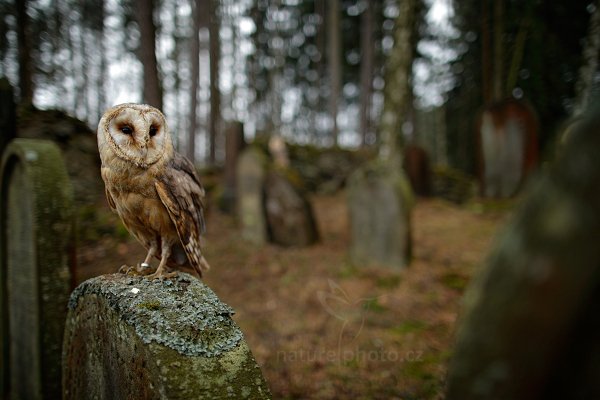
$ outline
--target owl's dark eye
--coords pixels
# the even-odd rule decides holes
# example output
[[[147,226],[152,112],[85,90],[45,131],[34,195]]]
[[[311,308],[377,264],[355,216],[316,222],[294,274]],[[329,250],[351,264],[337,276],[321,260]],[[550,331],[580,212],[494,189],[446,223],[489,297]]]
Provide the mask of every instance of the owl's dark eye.
[[[158,133],[158,128],[154,126],[151,126],[149,130],[149,134],[152,138],[153,137]]]
[[[133,131],[131,127],[127,126],[123,126],[121,129],[122,132],[127,135],[131,135]]]

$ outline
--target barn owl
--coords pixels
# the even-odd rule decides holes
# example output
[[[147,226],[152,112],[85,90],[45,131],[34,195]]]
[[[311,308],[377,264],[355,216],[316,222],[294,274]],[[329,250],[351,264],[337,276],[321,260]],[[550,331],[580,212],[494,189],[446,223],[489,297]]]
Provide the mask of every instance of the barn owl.
[[[106,197],[111,208],[119,215],[127,229],[148,251],[146,258],[137,269],[142,274],[149,270],[149,264],[153,256],[161,260],[157,268],[148,278],[169,278],[177,275],[170,268],[192,267],[199,276],[210,267],[201,252],[200,237],[204,230],[203,204],[204,192],[193,164],[174,150],[168,127],[164,115],[157,109],[147,105],[127,103],[115,106],[106,111],[99,123],[97,135],[101,164],[101,174],[105,184]]]

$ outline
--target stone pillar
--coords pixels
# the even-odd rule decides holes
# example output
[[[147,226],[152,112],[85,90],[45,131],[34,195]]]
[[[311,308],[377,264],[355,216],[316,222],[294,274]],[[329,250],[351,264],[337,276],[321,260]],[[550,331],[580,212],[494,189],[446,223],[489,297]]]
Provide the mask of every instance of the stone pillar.
[[[464,308],[448,377],[447,400],[502,399],[524,400],[535,399],[600,399],[600,312],[600,247],[598,243],[600,230],[600,117],[575,126],[556,164],[547,168],[528,194],[499,239],[482,270],[465,293]]]
[[[318,240],[318,236],[317,228],[311,204],[301,191],[297,189],[287,177],[282,172],[270,171],[267,175],[265,186],[265,198],[266,218],[269,229],[270,236],[270,240],[274,243],[286,246],[306,246],[314,243]]]
[[[424,148],[413,144],[408,144],[404,148],[403,166],[411,185],[413,191],[416,195],[425,197],[431,195],[432,177],[429,156],[427,152]]]
[[[241,227],[243,238],[257,245],[263,245],[268,241],[267,230],[267,224],[265,216],[264,193],[264,185],[266,177],[267,160],[265,155],[256,147],[250,147],[242,152],[237,167],[237,176],[238,190],[237,209],[238,217]]]
[[[483,110],[479,123],[478,130],[479,155],[480,159],[479,171],[482,195],[487,197],[506,198],[515,195],[536,165],[538,155],[537,144],[537,123],[534,111],[528,104],[511,99],[498,102]]]
[[[225,151],[225,165],[224,172],[225,178],[223,191],[222,210],[228,213],[235,213],[237,194],[237,173],[236,175],[238,160],[241,152],[245,146],[244,132],[244,128],[242,123],[238,121],[234,121],[229,123],[225,133],[226,148]]]
[[[150,280],[144,277],[134,277],[122,274],[113,274],[90,279],[79,286],[71,296],[64,339],[63,366],[64,400],[96,399],[100,400],[135,399],[270,399],[271,395],[266,383],[240,330],[231,318],[233,310],[225,304],[201,281],[185,273],[173,280]]]
[[[396,168],[381,160],[375,160],[360,168],[350,176],[348,184],[348,202],[351,230],[350,256],[352,263],[359,266],[364,265],[379,265],[400,268],[406,267],[410,261],[411,253],[411,241],[410,212],[413,200],[410,185],[400,166]]]
[[[1,379],[2,393],[10,393],[11,399],[60,399],[61,348],[66,306],[70,290],[69,251],[72,246],[73,193],[59,148],[52,142],[28,139],[16,139],[10,143],[3,155],[0,167],[0,212],[0,300],[2,347]]]

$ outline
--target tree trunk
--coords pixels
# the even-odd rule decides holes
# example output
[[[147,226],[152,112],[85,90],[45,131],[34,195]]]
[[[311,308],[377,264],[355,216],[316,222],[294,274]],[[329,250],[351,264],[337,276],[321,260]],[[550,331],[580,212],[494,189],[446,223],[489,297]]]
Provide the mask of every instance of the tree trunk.
[[[143,101],[147,104],[162,109],[162,95],[160,85],[156,53],[156,29],[153,18],[154,6],[154,1],[150,0],[135,0],[140,36],[140,47],[138,56],[143,68]]]
[[[104,37],[106,27],[104,22],[106,13],[105,10],[105,1],[102,0],[100,10],[101,16],[99,17],[100,25],[100,30],[97,35],[98,45],[102,53],[98,55],[100,58],[99,72],[97,80],[98,100],[98,112],[100,116],[107,107],[105,82],[108,82],[108,67]]]
[[[3,154],[5,148],[9,143],[13,139],[16,137],[16,110],[14,98],[14,91],[7,78],[3,77],[0,80],[0,155]]]
[[[492,92],[490,88],[492,72],[490,48],[491,47],[490,40],[490,14],[489,10],[490,6],[489,2],[484,0],[481,4],[482,10],[481,29],[482,35],[481,33],[482,42],[481,46],[482,56],[482,93],[484,104],[490,103],[492,98]]]
[[[182,41],[175,41],[174,50],[172,54],[173,66],[172,78],[173,78],[173,89],[176,106],[177,105],[174,115],[178,125],[174,126],[170,125],[170,129],[177,128],[177,134],[173,135],[173,139],[175,147],[179,152],[185,153],[182,149],[187,138],[182,138],[184,135],[182,127],[183,123],[178,121],[185,121],[186,110],[182,110],[180,104],[185,103],[186,95],[181,89],[182,83],[180,72],[183,69],[187,69],[187,64],[182,61],[182,55],[186,53],[187,51]],[[177,2],[173,2],[170,6],[173,17],[174,35],[178,35],[181,24],[180,20],[181,18],[178,13],[179,5]]]
[[[384,108],[380,127],[381,139],[380,157],[389,160],[399,158],[402,144],[402,126],[409,107],[409,101],[412,97],[411,92],[410,77],[412,70],[413,54],[412,41],[415,7],[415,0],[402,0],[399,4],[399,14],[395,21],[394,36],[394,44],[387,58],[385,68]]]
[[[315,38],[315,44],[318,50],[320,57],[316,67],[319,79],[318,83],[319,95],[318,101],[316,106],[317,111],[317,115],[326,109],[324,88],[326,87],[327,83],[325,78],[327,71],[326,72],[327,67],[325,57],[327,50],[326,43],[327,31],[325,23],[326,13],[326,6],[327,8],[326,0],[314,0],[314,13],[319,16],[320,25],[319,24]],[[312,138],[316,141],[319,137],[319,133],[315,128]]]
[[[505,95],[504,90],[504,76],[503,72],[504,68],[504,43],[503,39],[504,29],[504,25],[503,21],[504,17],[504,0],[494,0],[494,58],[493,81],[493,100],[497,101],[502,99]]]
[[[189,125],[188,137],[187,156],[193,164],[195,161],[195,156],[197,121],[197,106],[199,82],[200,64],[199,60],[200,50],[199,32],[200,28],[200,0],[192,0],[190,3],[192,11],[193,25],[193,30],[190,44],[191,64],[191,73],[190,102]]]
[[[384,109],[380,127],[382,141],[379,158],[360,167],[348,178],[348,205],[350,220],[350,260],[357,265],[384,265],[396,268],[404,268],[410,263],[412,246],[410,216],[413,200],[409,182],[402,169],[401,139],[402,127],[411,98],[410,76],[412,71],[413,51],[413,43],[411,39],[413,34],[416,0],[401,0],[399,4],[399,14],[395,22],[394,43],[386,61],[384,100]]]
[[[594,82],[594,77],[598,68],[598,57],[600,49],[600,4],[596,0],[594,10],[590,18],[588,33],[583,50],[583,61],[576,86],[576,103],[573,112],[574,116],[581,114],[587,109],[590,102],[590,97]]]
[[[29,19],[27,14],[28,0],[16,0],[17,29],[18,52],[19,70],[19,79],[20,101],[23,104],[32,104],[33,98],[33,64],[31,55],[32,47],[29,26]]]
[[[85,115],[89,115],[89,101],[88,97],[89,77],[88,78],[89,65],[87,59],[86,28],[82,27],[82,31],[79,37],[80,63],[80,79],[81,85],[78,90],[81,99],[78,102],[78,107],[76,115],[79,119],[84,119]]]
[[[373,6],[370,2],[366,2],[366,7],[361,17],[361,54],[362,58],[361,69],[361,99],[360,122],[360,126],[362,141],[362,146],[366,146],[369,139],[368,137],[370,125],[370,114],[372,90],[373,66]]]
[[[220,105],[219,76],[218,72],[220,56],[220,49],[219,30],[220,24],[218,12],[218,4],[217,0],[208,0],[209,8],[209,28],[210,68],[210,110],[209,133],[209,164],[214,165],[216,161],[216,144],[221,116]]]
[[[534,6],[530,6],[528,10],[524,14],[516,38],[510,65],[506,82],[506,94],[510,94],[516,86],[518,79],[518,74],[521,69],[522,61],[525,51],[527,38],[532,21],[534,10]]]
[[[337,120],[339,103],[338,103],[341,93],[341,83],[342,79],[341,72],[342,68],[341,61],[340,8],[339,0],[330,0],[327,2],[328,8],[327,18],[329,31],[329,47],[328,45],[330,89],[329,104],[330,113],[332,120],[332,137],[334,146],[338,144],[338,129]]]

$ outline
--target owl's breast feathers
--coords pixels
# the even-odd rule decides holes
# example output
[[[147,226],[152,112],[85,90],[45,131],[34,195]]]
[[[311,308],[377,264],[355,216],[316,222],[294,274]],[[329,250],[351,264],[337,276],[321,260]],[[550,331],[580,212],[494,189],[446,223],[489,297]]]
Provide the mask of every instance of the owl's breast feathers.
[[[118,165],[111,164],[111,167],[102,166],[102,174],[106,187],[106,195],[109,205],[121,218],[124,224],[131,233],[146,247],[158,237],[175,243],[178,238],[174,224],[159,197],[154,186],[156,179],[146,170],[131,170],[123,174]]]

